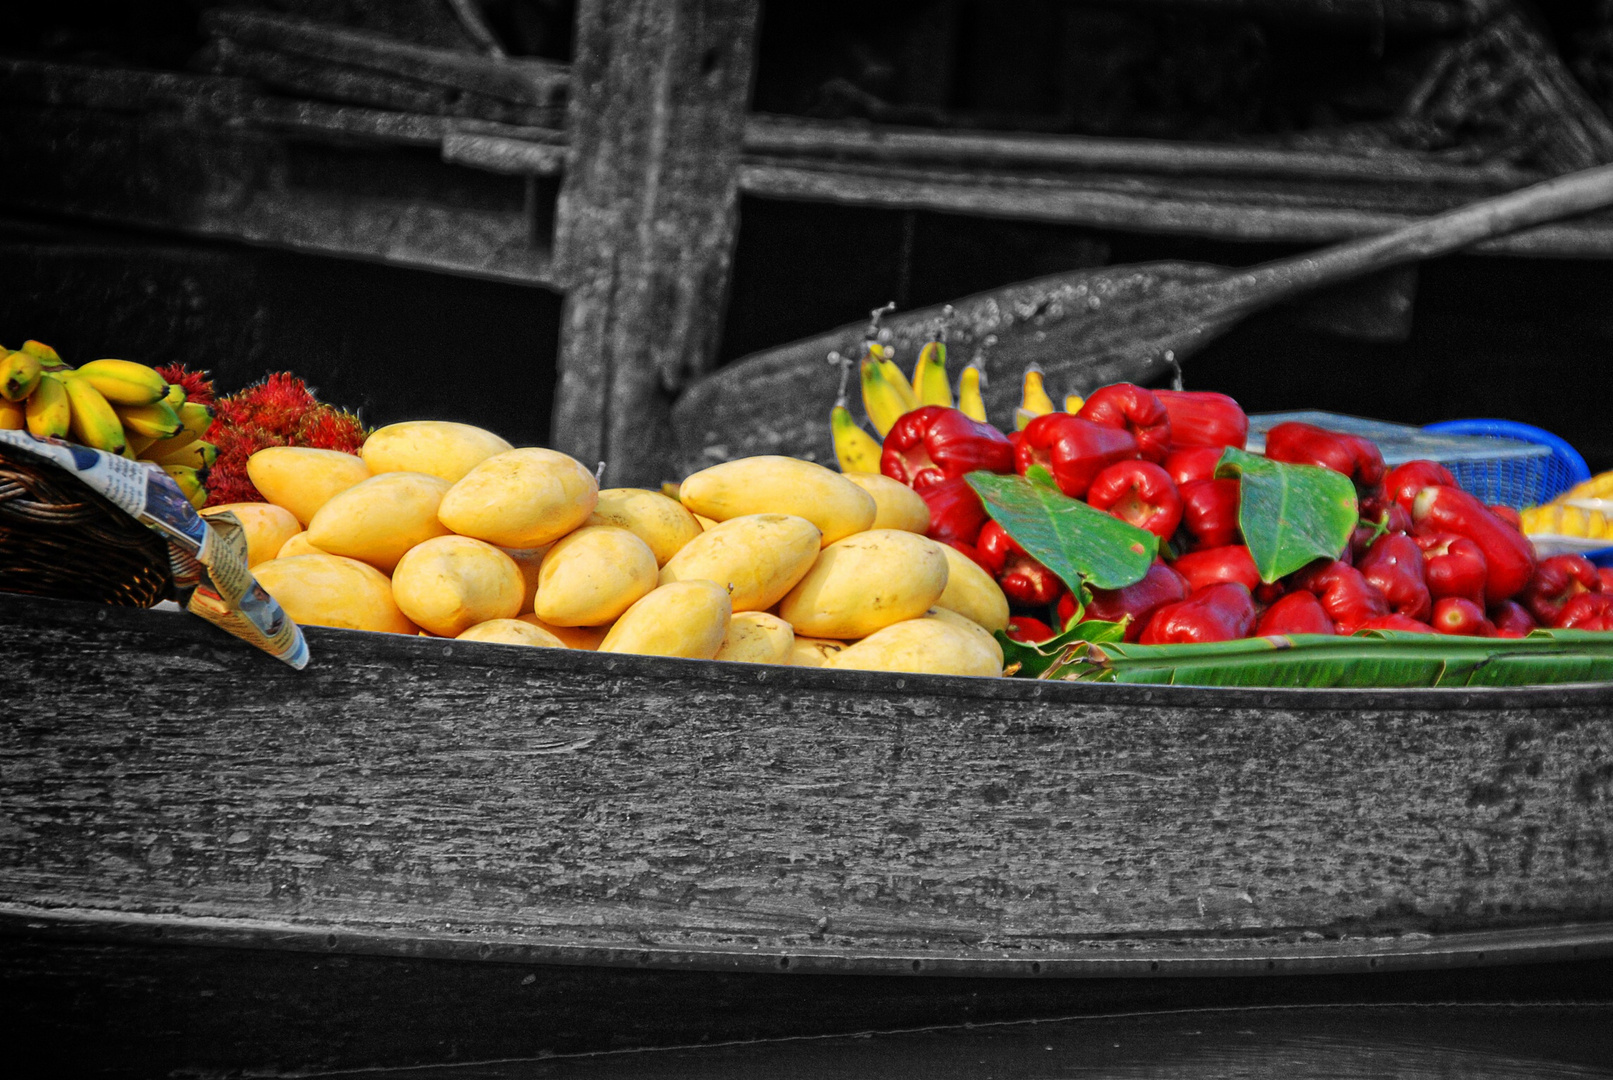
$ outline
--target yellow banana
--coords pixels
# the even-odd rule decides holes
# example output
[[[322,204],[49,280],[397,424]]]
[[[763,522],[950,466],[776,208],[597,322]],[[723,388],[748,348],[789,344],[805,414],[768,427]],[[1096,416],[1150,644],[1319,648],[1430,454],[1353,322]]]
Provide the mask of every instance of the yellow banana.
[[[1079,412],[1084,405],[1085,400],[1080,394],[1068,394],[1065,399],[1065,412],[1071,414],[1075,414]]]
[[[15,403],[23,401],[33,393],[41,378],[41,366],[37,356],[19,350],[0,357],[0,396]]]
[[[881,439],[901,416],[917,407],[910,385],[895,364],[888,359],[889,350],[877,344],[872,344],[861,362],[860,375],[863,402],[866,414]]]
[[[97,390],[110,402],[121,405],[149,405],[162,400],[168,392],[168,385],[161,375],[147,365],[119,359],[96,359],[75,369],[77,377],[86,381]]]
[[[918,405],[936,405],[950,408],[953,404],[952,393],[946,377],[946,345],[939,341],[931,341],[924,346],[915,365],[912,384]]]
[[[34,392],[26,401],[25,408],[27,429],[35,436],[43,438],[66,438],[70,430],[72,412],[65,386],[59,376],[50,372],[44,372]]]
[[[856,421],[842,401],[834,406],[831,413],[831,427],[835,452],[842,472],[858,472],[875,473],[880,472],[881,444],[864,430]]]
[[[24,407],[20,404],[5,400],[0,398],[0,430],[24,430],[26,422]]]
[[[140,406],[128,405],[118,405],[114,406],[128,432],[154,440],[172,438],[184,429],[178,414],[163,401],[158,401],[152,404]]]
[[[156,461],[170,453],[197,440],[198,436],[188,430],[182,430],[179,434],[167,439],[151,441],[139,452],[139,456],[147,460]]]
[[[218,449],[215,444],[202,440],[192,440],[186,444],[176,449],[170,449],[159,455],[153,455],[149,450],[142,456],[163,466],[172,465],[204,469],[211,466],[217,459]]]
[[[1015,409],[1016,428],[1022,430],[1036,417],[1056,411],[1052,401],[1044,389],[1041,369],[1033,363],[1027,368],[1024,379],[1021,405]]]
[[[889,347],[878,344],[871,344],[868,351],[878,365],[887,382],[905,399],[906,411],[911,411],[918,407],[918,400],[912,386],[894,360],[894,351]]]
[[[162,466],[165,473],[172,478],[183,494],[190,498],[198,491],[204,489],[200,474],[196,468],[187,466],[171,465]]]
[[[186,401],[176,410],[185,431],[199,438],[205,437],[213,421],[215,414],[211,406],[193,402]]]
[[[45,370],[54,370],[67,366],[55,349],[41,342],[31,339],[24,342],[20,350],[36,357]]]
[[[127,448],[126,436],[119,417],[105,397],[91,383],[74,372],[62,380],[71,408],[70,434],[73,440],[85,446],[121,455]]]
[[[187,395],[183,385],[177,382],[169,385],[167,393],[163,399],[164,404],[177,411],[181,405],[185,403]]]
[[[960,375],[958,390],[958,408],[972,419],[982,423],[987,422],[986,412],[981,391],[983,376],[981,368],[975,363],[970,363]]]

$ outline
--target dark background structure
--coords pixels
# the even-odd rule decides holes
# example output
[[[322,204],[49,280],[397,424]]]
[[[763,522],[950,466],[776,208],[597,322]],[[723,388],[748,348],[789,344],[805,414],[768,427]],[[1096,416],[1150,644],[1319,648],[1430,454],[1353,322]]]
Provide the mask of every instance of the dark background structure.
[[[860,318],[886,300],[911,308],[1074,267],[1170,258],[1245,266],[1568,170],[1613,160],[1613,2],[1467,0],[913,0],[885,4],[684,2],[615,5],[546,0],[268,0],[247,4],[154,0],[125,4],[67,0],[0,11],[0,342],[39,337],[74,359],[106,354],[207,368],[227,391],[278,369],[303,373],[325,399],[357,409],[369,424],[430,416],[482,423],[521,443],[548,443],[627,461],[617,480],[675,478],[680,462],[663,414],[685,385],[750,355]],[[1255,317],[1188,364],[1188,386],[1232,392],[1253,412],[1313,407],[1408,422],[1495,415],[1537,423],[1574,441],[1597,470],[1613,466],[1607,403],[1613,390],[1613,227],[1594,221],[1541,242],[1436,260],[1336,301],[1293,306]],[[1053,173],[1007,159],[859,159],[836,148],[834,135],[888,129],[1034,136],[1049,146],[1191,144],[1385,161],[1382,183],[1342,183],[1296,169],[1268,180],[1206,183],[1143,168]],[[647,56],[677,51],[663,36],[692,26],[735,50],[676,59],[716,81],[701,101],[673,96],[673,116],[700,114],[666,160],[687,174],[662,210],[684,230],[660,246],[603,243],[635,190],[615,153],[641,134],[636,114],[578,123],[578,100],[635,103],[596,49],[578,61],[577,41],[617,40]],[[625,251],[689,287],[684,299],[631,306],[655,282],[621,285],[598,260]],[[1084,196],[1119,192],[1144,209],[1108,217]],[[567,319],[566,292],[584,299],[610,326]],[[734,184],[736,214],[697,196],[724,181]],[[556,233],[556,197],[586,211]],[[806,149],[779,150],[781,130]]]

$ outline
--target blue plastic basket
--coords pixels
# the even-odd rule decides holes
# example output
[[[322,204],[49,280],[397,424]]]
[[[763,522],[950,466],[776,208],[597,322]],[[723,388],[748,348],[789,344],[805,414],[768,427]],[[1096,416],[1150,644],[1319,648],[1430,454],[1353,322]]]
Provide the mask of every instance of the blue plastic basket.
[[[1591,473],[1584,459],[1567,441],[1552,433],[1525,423],[1499,419],[1463,419],[1425,425],[1424,430],[1439,433],[1504,439],[1546,446],[1551,452],[1544,456],[1490,460],[1480,459],[1445,462],[1461,487],[1489,503],[1507,505],[1518,509],[1547,501],[1590,477]]]

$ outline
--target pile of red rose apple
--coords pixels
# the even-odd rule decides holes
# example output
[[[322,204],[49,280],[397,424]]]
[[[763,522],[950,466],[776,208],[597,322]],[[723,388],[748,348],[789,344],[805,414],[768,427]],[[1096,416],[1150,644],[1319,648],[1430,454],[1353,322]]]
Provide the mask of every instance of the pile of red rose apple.
[[[1296,422],[1278,424],[1268,432],[1264,455],[1276,461],[1327,468],[1348,476],[1356,488],[1361,522],[1339,559],[1321,559],[1275,582],[1263,583],[1239,530],[1240,480],[1213,475],[1225,447],[1245,448],[1249,418],[1233,398],[1216,392],[1153,390],[1122,382],[1095,390],[1076,414],[1048,412],[1009,436],[950,407],[924,406],[899,419],[884,439],[880,470],[917,490],[931,510],[929,535],[969,555],[996,578],[1016,613],[1008,634],[1021,641],[1045,641],[1079,612],[1076,598],[1061,579],[1032,557],[993,519],[963,477],[972,470],[1024,474],[1035,465],[1046,467],[1063,493],[1157,535],[1161,553],[1142,580],[1117,590],[1094,589],[1081,618],[1127,623],[1126,640],[1151,644],[1206,642],[1276,634],[1348,634],[1370,629],[1517,638],[1537,627],[1613,630],[1613,573],[1571,553],[1538,560],[1512,509],[1487,505],[1458,486],[1449,470],[1421,459],[1388,469],[1376,444],[1364,438]]]

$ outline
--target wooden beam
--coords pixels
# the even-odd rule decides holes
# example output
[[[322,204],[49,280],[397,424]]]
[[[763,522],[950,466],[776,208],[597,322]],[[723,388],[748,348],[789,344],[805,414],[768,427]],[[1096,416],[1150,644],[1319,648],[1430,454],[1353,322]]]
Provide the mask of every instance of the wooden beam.
[[[401,265],[525,284],[551,284],[548,246],[533,244],[522,181],[452,169],[432,155],[393,146],[368,147],[354,143],[340,149],[219,123],[195,110],[162,110],[131,116],[101,109],[0,107],[0,151],[11,164],[0,190],[0,205],[15,211],[52,214]]]
[[[710,367],[718,341],[734,241],[740,148],[752,73],[758,5],[751,0],[585,0],[579,5],[569,124],[572,157],[559,197],[555,247],[557,267],[567,294],[553,430],[554,445],[585,462],[605,461],[610,484],[658,482],[671,466],[670,402],[687,378]]]
[[[535,58],[500,58],[414,44],[387,35],[273,14],[213,9],[202,16],[202,28],[210,34],[242,46],[298,56],[336,66],[356,69],[466,90],[522,105],[549,106],[563,102],[569,78],[566,64]]]
[[[1503,188],[1473,188],[1465,198],[1457,189],[1370,184],[1339,186],[1179,181],[1115,173],[1095,175],[987,174],[967,170],[869,164],[746,160],[740,174],[741,191],[761,197],[889,209],[915,209],[1149,233],[1198,236],[1250,242],[1328,242],[1385,231]],[[1613,215],[1601,213],[1539,227],[1474,246],[1473,251],[1544,257],[1613,258]]]
[[[1430,32],[1448,32],[1473,26],[1483,22],[1498,5],[1497,0],[1089,0],[1115,7],[1197,9],[1216,16],[1237,15],[1265,19],[1378,26],[1399,30]]]
[[[203,61],[209,70],[228,75],[245,77],[299,97],[357,103],[405,113],[475,117],[518,124],[555,122],[560,114],[559,108],[517,104],[489,94],[431,81],[397,76],[373,70],[334,64],[296,54],[246,46],[226,39],[214,41],[205,52]]]
[[[959,129],[944,130],[755,114],[747,121],[743,147],[748,158],[761,160],[791,158],[818,163],[846,161],[908,165],[931,162],[988,170],[1132,171],[1161,176],[1214,176],[1323,181],[1411,182],[1468,186],[1520,186],[1543,176],[1504,162],[1453,163],[1414,150],[1377,149],[1372,152],[1239,144],[994,132]]]

